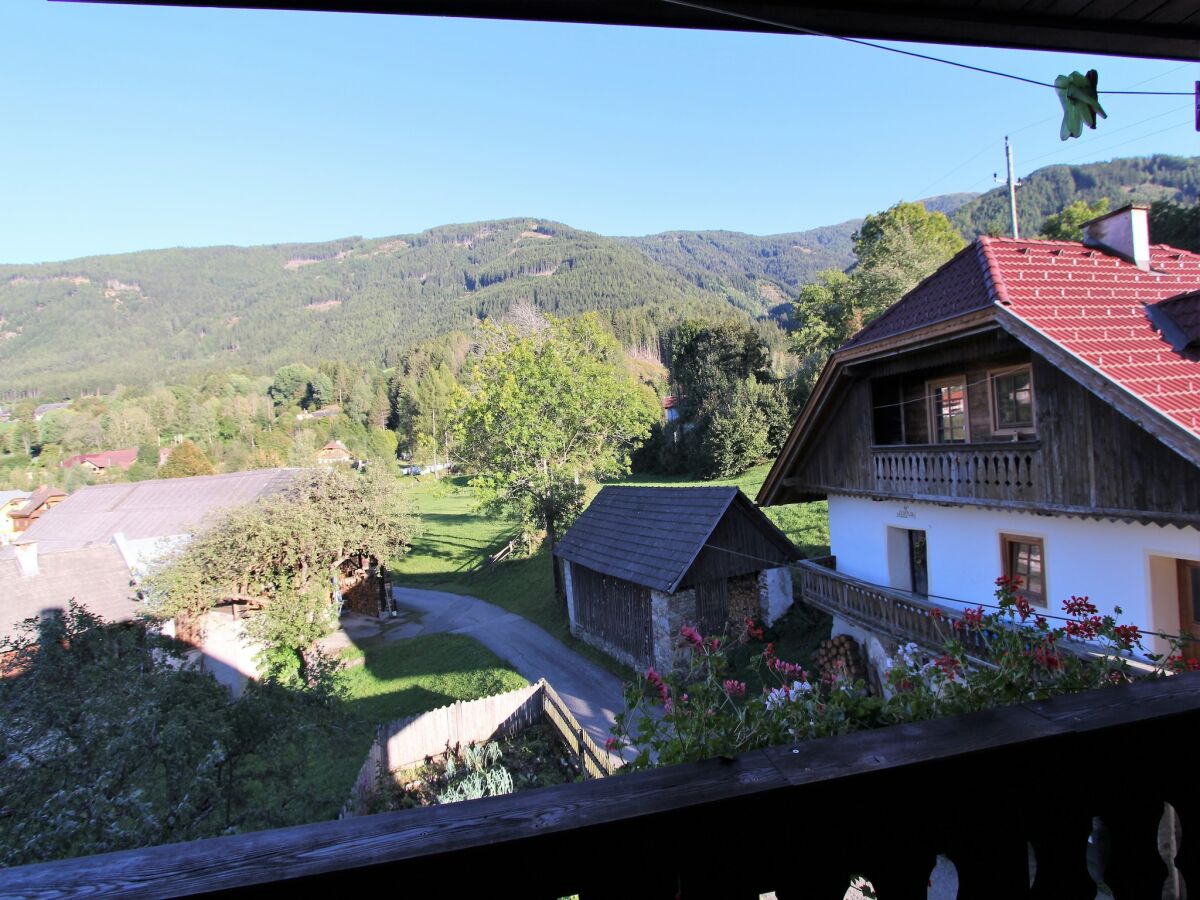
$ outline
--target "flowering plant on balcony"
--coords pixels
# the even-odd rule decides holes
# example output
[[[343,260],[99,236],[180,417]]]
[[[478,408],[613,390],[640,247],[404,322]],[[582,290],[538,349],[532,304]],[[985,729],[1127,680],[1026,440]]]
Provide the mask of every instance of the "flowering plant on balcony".
[[[1158,655],[1147,652],[1139,629],[1100,612],[1088,597],[1070,597],[1056,621],[1036,611],[1020,592],[1020,578],[1001,577],[996,583],[996,603],[990,611],[980,606],[952,618],[937,612],[944,641],[940,651],[933,654],[907,643],[887,662],[885,677],[872,691],[865,682],[852,680],[838,662],[817,679],[799,664],[779,658],[761,628],[748,620],[742,637],[766,644],[754,661],[765,687],[760,695],[751,694],[745,682],[732,676],[725,646],[719,638],[703,636],[695,627],[685,626],[680,633],[688,658],[684,669],[664,676],[653,669],[626,687],[627,711],[617,716],[611,748],[632,744],[639,752],[628,769],[733,755],[753,749],[1000,706],[1129,682],[1135,675],[1130,661],[1135,653],[1150,661],[1140,674],[1151,677],[1200,669],[1200,661],[1183,655],[1184,639],[1169,637],[1170,653]]]

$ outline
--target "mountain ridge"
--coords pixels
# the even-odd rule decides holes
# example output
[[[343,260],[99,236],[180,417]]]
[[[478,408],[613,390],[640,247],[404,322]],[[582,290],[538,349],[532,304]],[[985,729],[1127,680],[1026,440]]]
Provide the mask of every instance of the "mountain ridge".
[[[683,316],[734,316],[751,323],[775,350],[786,348],[785,324],[795,295],[823,269],[844,269],[853,263],[853,235],[861,218],[801,231],[762,236],[723,230],[676,230],[638,237],[609,237],[538,217],[510,217],[374,238],[351,236],[320,242],[159,249],[43,263],[0,265],[0,399],[30,392],[49,397],[178,379],[220,367],[264,372],[296,360],[337,359],[393,366],[413,344],[463,330],[521,300],[562,316],[593,310],[606,317],[627,347],[656,347],[662,330]],[[1081,166],[1051,166],[1028,175],[1018,196],[1027,233],[1074,199],[1169,199],[1192,203],[1200,194],[1200,158],[1157,156]],[[1007,199],[1004,187],[979,195],[947,193],[922,202],[949,215],[967,237],[1006,227]]]

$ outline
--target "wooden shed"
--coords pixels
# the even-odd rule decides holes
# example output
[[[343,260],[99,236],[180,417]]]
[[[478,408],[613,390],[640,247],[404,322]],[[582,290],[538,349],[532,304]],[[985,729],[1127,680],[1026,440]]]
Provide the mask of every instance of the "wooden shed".
[[[681,627],[692,625],[706,635],[724,633],[731,618],[740,619],[748,615],[772,623],[792,603],[791,580],[787,564],[801,557],[797,549],[741,491],[734,487],[604,487],[553,551],[563,566],[571,633],[637,669],[651,666],[668,671],[676,664]]]

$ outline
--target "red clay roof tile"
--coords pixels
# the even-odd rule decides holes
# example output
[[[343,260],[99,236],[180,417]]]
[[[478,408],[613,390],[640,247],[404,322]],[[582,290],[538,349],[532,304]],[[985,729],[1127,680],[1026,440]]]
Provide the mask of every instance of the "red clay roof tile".
[[[1181,308],[1190,327],[1193,315],[1200,321],[1200,307],[1193,311],[1191,303],[1164,303],[1200,290],[1200,256],[1163,245],[1150,247],[1150,271],[1144,271],[1125,260],[1073,242],[1020,240],[981,237],[848,341],[842,348],[857,347],[990,306],[999,306],[1192,434],[1200,436],[1200,361],[1175,350],[1147,319],[1145,305],[1164,304],[1168,309]]]

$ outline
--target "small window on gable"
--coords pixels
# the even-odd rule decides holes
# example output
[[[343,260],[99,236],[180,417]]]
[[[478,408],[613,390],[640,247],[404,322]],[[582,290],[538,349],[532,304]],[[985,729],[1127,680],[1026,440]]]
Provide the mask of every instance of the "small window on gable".
[[[990,374],[993,423],[993,431],[999,433],[1032,430],[1034,426],[1033,392],[1031,367],[1026,366]]]
[[[933,443],[964,442],[968,439],[966,395],[966,381],[962,376],[950,379],[927,383],[930,415],[930,432]]]
[[[1021,582],[1018,592],[1031,603],[1043,607],[1047,605],[1044,543],[1041,538],[1011,535],[1001,535],[1001,539],[1004,573],[1007,577],[1019,577]]]

